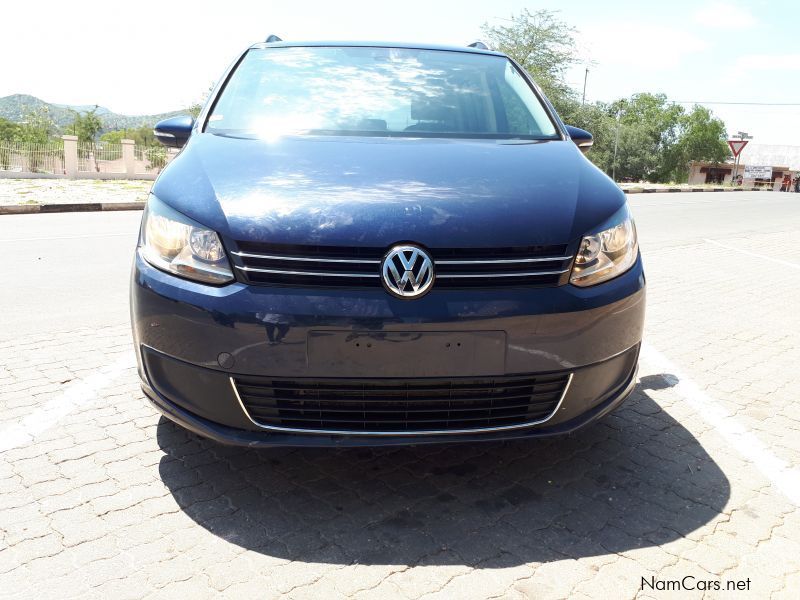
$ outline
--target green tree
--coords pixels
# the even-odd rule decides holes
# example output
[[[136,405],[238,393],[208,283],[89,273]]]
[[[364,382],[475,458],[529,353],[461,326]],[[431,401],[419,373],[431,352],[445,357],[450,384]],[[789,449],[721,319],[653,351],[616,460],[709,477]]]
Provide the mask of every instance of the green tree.
[[[50,151],[46,146],[55,130],[55,126],[47,108],[38,108],[27,112],[18,132],[18,140],[27,144],[27,151],[28,169],[32,172],[38,172],[45,159],[45,154]]]
[[[620,111],[620,120],[623,125],[643,125],[650,134],[654,143],[659,146],[665,146],[675,142],[677,135],[677,129],[684,111],[682,107],[670,102],[665,94],[637,93],[628,98],[612,103],[612,111]]]
[[[714,117],[711,111],[703,106],[695,105],[689,113],[682,116],[680,122],[680,131],[677,141],[664,156],[663,167],[663,173],[673,181],[685,181],[688,175],[690,161],[707,161],[717,163],[723,162],[730,157],[729,147],[726,142],[727,134],[724,122]]]
[[[121,143],[121,139],[131,139],[129,136],[129,130],[125,129],[121,130],[116,130],[110,131],[103,133],[100,137],[101,142],[117,144]]]
[[[20,131],[19,125],[4,118],[0,118],[0,169],[4,170],[8,170],[11,164],[12,146],[8,143],[18,139]]]
[[[570,124],[588,131],[593,135],[593,145],[587,156],[596,165],[610,175],[612,171],[613,152],[617,123],[609,105],[600,102],[582,105],[576,101],[567,117],[561,116]]]
[[[167,149],[161,145],[148,147],[145,153],[145,157],[148,164],[148,168],[153,168],[160,172],[166,164],[167,158]]]
[[[214,87],[212,82],[208,87],[206,91],[199,97],[197,101],[190,106],[187,111],[194,119],[197,119],[205,103]]]
[[[620,179],[667,181],[685,179],[689,160],[723,161],[728,155],[724,142],[725,131],[724,122],[714,118],[707,109],[696,107],[689,113],[662,94],[640,93],[608,104],[599,102],[585,105],[580,102],[578,94],[564,81],[567,70],[579,62],[575,41],[576,29],[558,18],[557,12],[546,10],[530,11],[526,9],[503,25],[483,24],[483,32],[492,46],[512,57],[528,71],[550,100],[564,122],[587,130],[594,135],[594,144],[588,156],[598,167]]]
[[[15,141],[18,137],[20,128],[17,124],[4,118],[0,118],[0,169],[5,170],[10,169],[12,148],[9,142]]]
[[[617,136],[617,145],[616,160],[611,171],[617,181],[632,180],[636,181],[645,180],[650,180],[659,165],[659,155],[657,147],[653,144],[651,128],[647,125],[639,122],[627,123],[620,122]]]
[[[73,135],[78,137],[79,142],[90,144],[94,144],[100,131],[102,130],[103,124],[100,118],[96,113],[99,106],[95,105],[94,109],[90,110],[83,114],[73,111],[74,115],[73,122],[68,126],[68,130]]]
[[[13,141],[19,138],[20,134],[20,126],[16,123],[4,118],[0,118],[0,141]]]
[[[78,152],[80,157],[87,160],[91,154],[95,157],[94,163],[96,171],[100,172],[100,166],[98,162],[98,148],[97,141],[98,135],[103,126],[101,119],[96,113],[98,106],[97,104],[93,109],[83,114],[73,111],[74,115],[72,123],[66,128],[70,133],[78,137],[79,147]],[[115,156],[107,158],[118,158]]]
[[[55,126],[47,108],[41,108],[28,111],[25,115],[24,119],[20,124],[18,135],[18,140],[32,144],[45,144],[49,141],[51,136],[55,131]]]
[[[192,116],[196,120],[198,116],[202,109],[203,103],[201,102],[194,102],[187,110],[188,114]]]
[[[568,113],[577,96],[575,91],[565,82],[565,75],[570,66],[578,62],[577,52],[574,37],[576,30],[559,19],[556,12],[547,10],[538,10],[534,12],[525,9],[518,15],[512,15],[508,25],[491,25],[485,23],[482,29],[492,47],[511,56],[531,75],[553,104],[557,111]]]
[[[129,130],[130,139],[133,139],[137,145],[151,147],[159,144],[155,138],[153,131],[153,126],[143,126],[133,130]]]
[[[657,167],[661,147],[670,143],[674,119],[666,97],[647,94],[642,94],[612,104],[598,103],[584,105],[579,100],[578,94],[565,81],[566,71],[579,61],[575,41],[576,30],[558,18],[557,13],[546,10],[531,11],[524,10],[518,16],[512,16],[509,24],[495,26],[483,25],[483,31],[493,47],[509,55],[522,65],[539,85],[555,107],[563,121],[589,131],[594,136],[594,144],[588,156],[598,167],[611,174],[614,169],[614,145],[619,127],[619,146],[617,156],[617,176],[637,178],[649,177]]]
[[[134,141],[137,146],[145,146],[149,147],[157,144],[151,126],[143,126],[138,128],[115,130],[104,133],[100,136],[100,140],[104,142],[118,144],[123,139],[130,139]]]
[[[617,117],[619,132],[614,134],[617,141],[617,157],[615,167],[612,171],[618,179],[661,181],[669,180],[672,171],[667,165],[667,157],[672,154],[681,132],[681,124],[685,113],[682,107],[670,102],[664,94],[638,93],[627,99],[621,99],[609,105],[609,113]]]

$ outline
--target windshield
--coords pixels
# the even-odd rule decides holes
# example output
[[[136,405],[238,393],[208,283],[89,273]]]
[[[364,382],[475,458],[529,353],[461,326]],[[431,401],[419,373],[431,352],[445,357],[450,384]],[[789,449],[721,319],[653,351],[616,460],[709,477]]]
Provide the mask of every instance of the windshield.
[[[288,134],[359,135],[421,137],[459,137],[505,139],[553,139],[558,137],[556,129],[536,95],[512,63],[505,57],[464,52],[374,47],[288,47],[250,49],[229,79],[208,118],[206,132],[231,135],[250,135],[268,138]]]

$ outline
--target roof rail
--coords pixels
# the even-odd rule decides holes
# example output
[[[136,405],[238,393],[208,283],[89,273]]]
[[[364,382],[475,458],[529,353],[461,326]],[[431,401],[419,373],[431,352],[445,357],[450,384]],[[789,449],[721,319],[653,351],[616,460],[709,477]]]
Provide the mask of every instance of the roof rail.
[[[280,42],[284,41],[281,38],[274,34],[270,34],[266,39],[265,42],[268,43]]]
[[[468,47],[486,50],[489,50],[489,48],[484,42],[480,41],[476,41],[468,45]]]

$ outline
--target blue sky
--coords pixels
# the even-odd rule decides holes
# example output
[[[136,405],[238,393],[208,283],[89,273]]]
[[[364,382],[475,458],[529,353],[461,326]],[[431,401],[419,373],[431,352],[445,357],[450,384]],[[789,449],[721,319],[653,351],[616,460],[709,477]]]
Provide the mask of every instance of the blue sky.
[[[611,100],[639,91],[662,92],[677,101],[800,103],[800,13],[789,1],[680,0],[668,2],[557,2],[404,0],[400,2],[306,0],[286,2],[228,0],[224,2],[144,0],[121,4],[86,0],[79,3],[37,2],[35,19],[31,19],[31,4],[15,2],[3,7],[4,34],[0,39],[0,54],[3,58],[0,94],[30,93],[53,103],[100,104],[122,113],[137,114],[175,109],[195,100],[242,48],[274,31],[287,39],[379,39],[464,44],[480,37],[480,25],[486,21],[498,23],[525,8],[559,10],[560,18],[576,27],[581,56],[589,68],[587,100]],[[730,132],[749,131],[757,142],[800,145],[800,107],[709,105],[726,123]],[[577,88],[582,88],[584,65],[572,69],[568,80]]]

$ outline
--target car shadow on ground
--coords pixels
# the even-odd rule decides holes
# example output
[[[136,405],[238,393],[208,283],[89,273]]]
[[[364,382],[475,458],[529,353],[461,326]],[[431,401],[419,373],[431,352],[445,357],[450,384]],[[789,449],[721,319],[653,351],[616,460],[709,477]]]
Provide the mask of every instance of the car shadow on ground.
[[[161,418],[157,430],[158,443],[165,453],[159,464],[160,476],[186,514],[213,534],[247,549],[290,560],[344,564],[461,564],[489,568],[615,553],[670,542],[702,526],[723,510],[730,494],[729,481],[697,440],[647,395],[648,390],[666,388],[675,378],[662,375],[645,377],[623,407],[594,426],[572,436],[535,441],[377,449],[289,449],[253,450],[225,447],[200,438]]]

